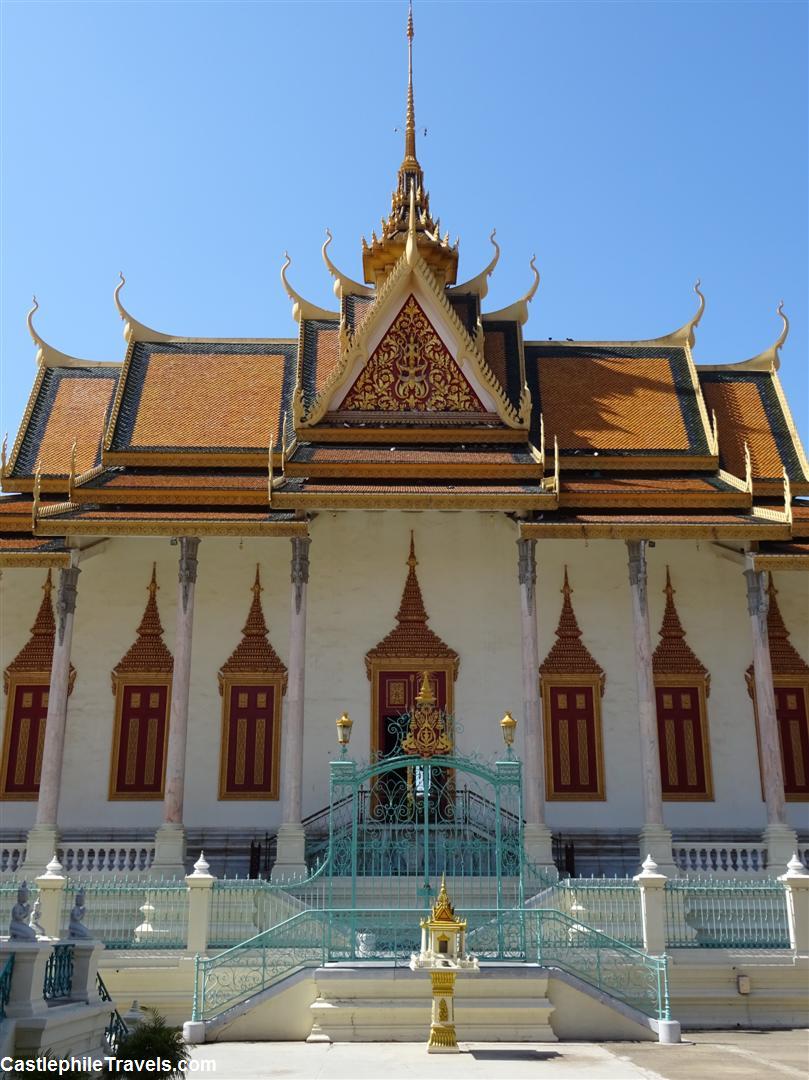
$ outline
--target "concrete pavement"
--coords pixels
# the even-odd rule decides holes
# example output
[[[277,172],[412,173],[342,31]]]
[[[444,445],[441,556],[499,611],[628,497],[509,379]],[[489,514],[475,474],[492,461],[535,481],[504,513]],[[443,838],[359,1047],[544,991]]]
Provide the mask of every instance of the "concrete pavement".
[[[429,1080],[558,1080],[757,1080],[787,1078],[806,1080],[809,1075],[809,1031],[704,1032],[685,1034],[683,1044],[667,1046],[651,1043],[611,1043],[463,1044],[459,1055],[428,1055],[422,1043],[349,1043],[308,1045],[300,1042],[222,1043],[193,1047],[194,1075],[205,1075],[221,1080]]]

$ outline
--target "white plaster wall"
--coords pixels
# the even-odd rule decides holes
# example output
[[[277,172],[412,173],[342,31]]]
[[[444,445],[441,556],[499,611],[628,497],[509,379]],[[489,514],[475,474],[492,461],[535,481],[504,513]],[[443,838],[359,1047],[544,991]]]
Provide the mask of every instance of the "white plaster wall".
[[[393,626],[405,578],[410,528],[415,530],[420,580],[432,628],[462,657],[455,696],[460,748],[493,757],[502,747],[498,722],[507,708],[521,721],[519,617],[514,524],[502,514],[347,512],[320,514],[312,524],[307,650],[304,814],[320,809],[328,802],[328,763],[335,749],[334,718],[347,709],[355,721],[351,751],[366,758],[370,742],[370,690],[363,657]],[[156,826],[161,820],[161,803],[107,801],[114,708],[109,673],[132,643],[143,610],[152,560],[158,563],[158,601],[169,647],[173,647],[178,549],[165,540],[118,539],[82,564],[73,645],[77,681],[70,701],[60,816],[62,828]],[[692,648],[712,673],[708,707],[715,794],[714,803],[665,803],[665,819],[672,828],[761,828],[765,823],[758,778],[752,706],[743,677],[752,656],[742,566],[718,555],[712,544],[666,541],[649,550],[649,592],[653,642],[662,619],[666,562],[670,564],[678,608]],[[608,674],[602,707],[607,803],[549,803],[548,820],[553,828],[638,828],[642,817],[631,616],[623,542],[548,541],[537,544],[540,657],[551,647],[560,609],[563,566],[568,563],[574,606],[587,646]],[[217,801],[221,711],[216,672],[240,639],[256,563],[261,563],[264,608],[273,644],[286,663],[288,653],[290,541],[207,538],[200,544],[196,602],[185,820],[190,826],[255,828],[258,833],[279,823],[280,803]],[[43,570],[5,570],[0,583],[0,654],[5,667],[25,643],[40,600]],[[809,659],[809,576],[786,572],[776,577],[781,608],[796,648]],[[0,826],[23,829],[33,823],[34,803],[0,803]],[[798,828],[806,826],[807,804],[788,804],[788,819]]]

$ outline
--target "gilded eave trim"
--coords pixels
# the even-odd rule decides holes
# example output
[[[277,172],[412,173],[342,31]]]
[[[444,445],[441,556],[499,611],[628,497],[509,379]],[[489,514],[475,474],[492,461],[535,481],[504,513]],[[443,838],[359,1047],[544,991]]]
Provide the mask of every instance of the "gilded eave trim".
[[[463,479],[496,482],[502,480],[538,480],[544,474],[540,463],[480,464],[476,465],[457,463],[403,463],[343,462],[325,463],[303,462],[298,463],[287,461],[285,467],[285,476],[296,477],[344,479],[348,476],[361,479],[385,479],[446,480]]]
[[[446,427],[432,426],[386,427],[379,424],[372,426],[326,426],[306,428],[304,441],[315,444],[344,443],[378,444],[387,445],[403,443],[446,444],[453,446],[460,444],[528,444],[529,432],[524,429],[513,429],[501,427],[489,423],[474,427]]]
[[[521,523],[519,536],[524,539],[632,539],[636,540],[662,538],[701,540],[706,539],[756,539],[763,540],[791,538],[789,526],[775,522],[758,524],[740,524],[736,523],[720,524],[646,523],[557,523],[551,521],[540,523]]]
[[[272,506],[278,509],[356,509],[459,510],[466,509],[507,511],[511,509],[555,509],[557,505],[555,494],[502,495],[490,494],[464,495],[460,493],[450,495],[418,494],[411,493],[378,495],[374,494],[340,493],[325,494],[300,492],[284,493],[275,491],[273,495]]]
[[[716,472],[720,466],[718,456],[698,456],[685,452],[678,455],[647,455],[641,452],[634,454],[612,455],[599,452],[583,452],[579,454],[572,454],[561,451],[559,458],[561,468],[566,470],[635,471],[693,471]],[[553,446],[546,446],[546,452],[552,452]]]
[[[809,571],[809,554],[783,555],[764,553],[754,555],[753,560],[755,571],[770,571],[774,572],[785,571]]]
[[[567,493],[563,489],[559,497],[559,508],[664,508],[677,507],[697,509],[723,507],[731,509],[749,509],[752,501],[750,496],[742,492],[701,492],[673,493],[662,490],[654,492],[649,491],[620,493],[615,492]]]
[[[304,521],[298,522],[253,522],[175,521],[145,522],[140,520],[126,521],[43,519],[39,518],[35,535],[153,536],[157,537],[210,536],[225,536],[242,537],[263,536],[285,538],[308,536],[308,523]]]
[[[248,506],[256,508],[267,507],[266,479],[260,489],[196,489],[183,487],[171,488],[103,488],[74,489],[73,501],[77,505],[152,505],[191,506],[195,505],[216,506]]]
[[[0,553],[0,568],[59,568],[69,566],[71,562],[71,552],[59,552],[29,553],[25,552],[17,553],[7,552],[9,553]]]
[[[7,488],[6,483],[14,469],[20,452],[45,375],[47,369],[45,365],[39,365],[35,380],[26,405],[17,435],[7,462],[6,470],[3,474],[3,490],[20,490],[17,488]]]
[[[266,468],[268,460],[268,450],[249,449],[244,451],[220,451],[215,449],[205,450],[196,449],[187,451],[172,447],[165,450],[140,451],[131,449],[126,451],[103,452],[103,467],[123,465],[128,466],[155,466],[181,468],[191,467],[232,468]],[[280,467],[282,454],[273,452],[273,465]]]

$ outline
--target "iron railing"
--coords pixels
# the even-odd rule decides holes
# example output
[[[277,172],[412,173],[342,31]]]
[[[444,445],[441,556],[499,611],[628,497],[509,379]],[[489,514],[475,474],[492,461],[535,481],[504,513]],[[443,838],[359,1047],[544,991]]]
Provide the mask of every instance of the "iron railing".
[[[686,878],[668,880],[665,887],[666,937],[668,948],[790,948],[785,887],[775,879],[727,880]]]
[[[324,909],[299,912],[286,921],[214,957],[196,957],[193,1019],[207,1021],[303,968],[339,961],[385,961],[401,967],[408,964],[411,954],[419,950],[420,920],[428,913],[424,907],[403,909]],[[534,963],[569,972],[591,985],[657,1019],[669,1019],[667,964],[664,957],[653,957],[558,912],[539,909],[514,908],[507,910],[488,909],[466,909],[468,949],[482,960]]]
[[[6,1007],[10,999],[12,978],[15,958],[13,952],[7,959],[0,974],[0,1021],[6,1018]]]
[[[74,944],[56,944],[53,948],[46,965],[43,987],[43,997],[46,1001],[53,1002],[69,998],[72,991],[74,964]]]
[[[88,881],[68,880],[64,892],[63,925],[68,925],[76,894],[83,889],[86,903],[86,925],[92,937],[102,941],[108,949],[182,949],[186,946],[188,911],[187,886],[183,880],[155,880],[139,881],[112,878]]]
[[[631,946],[641,947],[643,943],[643,931],[640,890],[631,878],[571,878],[552,883],[527,902],[527,906],[555,909],[579,921]]]
[[[105,1045],[111,1054],[115,1054],[121,1041],[129,1032],[129,1028],[113,1003],[108,1024],[104,1028],[104,1039]],[[100,998],[103,1002],[112,1003],[112,998],[100,974],[97,972],[96,981],[97,990]]]

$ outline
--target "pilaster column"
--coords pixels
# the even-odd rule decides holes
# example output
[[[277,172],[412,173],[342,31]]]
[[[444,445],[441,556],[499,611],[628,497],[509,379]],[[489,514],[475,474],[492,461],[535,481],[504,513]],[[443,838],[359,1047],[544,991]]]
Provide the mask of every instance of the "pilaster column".
[[[630,586],[633,618],[633,656],[637,684],[644,822],[640,835],[640,852],[649,854],[662,872],[669,876],[676,876],[677,870],[673,862],[671,834],[663,822],[662,794],[651,640],[648,606],[646,549],[647,541],[627,541]]]
[[[185,836],[183,826],[183,811],[191,663],[195,586],[197,578],[197,554],[200,541],[198,537],[181,537],[179,541],[179,588],[176,613],[176,627],[163,812],[163,825],[157,830],[155,854],[152,870],[162,874],[185,875]]]
[[[76,563],[78,555],[73,552],[71,565],[60,570],[56,604],[56,629],[50,679],[46,725],[35,826],[28,833],[25,866],[43,870],[54,854],[58,841],[57,817],[61,783],[68,701],[73,627],[80,569]]]
[[[292,548],[291,569],[291,593],[288,680],[282,734],[281,785],[282,807],[282,823],[278,831],[276,860],[272,874],[275,879],[305,875],[305,834],[301,823],[302,809],[306,621],[307,592],[309,577],[309,549],[311,541],[310,537],[294,537],[291,541]]]
[[[748,565],[744,572],[747,583],[747,605],[751,622],[756,713],[758,720],[760,764],[767,818],[763,841],[767,845],[769,866],[779,868],[788,862],[797,846],[797,835],[786,823],[783,771],[778,733],[767,620],[769,601],[765,574],[754,570],[752,557],[748,555]]]
[[[518,552],[518,578],[520,594],[523,718],[524,747],[523,804],[525,819],[525,848],[528,859],[536,864],[549,867],[553,866],[551,833],[544,821],[544,747],[539,686],[539,660],[536,603],[536,540],[520,538],[517,542]]]

